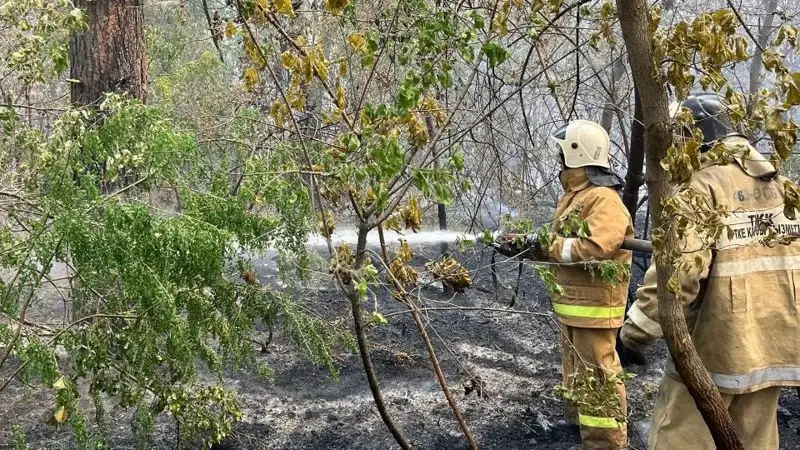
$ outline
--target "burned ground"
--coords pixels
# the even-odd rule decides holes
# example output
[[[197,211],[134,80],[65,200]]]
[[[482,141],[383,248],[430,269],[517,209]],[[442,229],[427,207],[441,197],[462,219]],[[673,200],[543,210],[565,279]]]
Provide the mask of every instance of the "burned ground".
[[[473,271],[474,285],[464,293],[449,296],[432,287],[422,289],[426,308],[472,308],[476,309],[430,309],[423,315],[450,384],[481,449],[580,449],[580,436],[549,427],[561,418],[563,403],[552,394],[561,377],[559,331],[542,284],[529,268],[524,268],[516,310],[525,313],[505,311],[512,292],[503,290],[496,299],[488,264],[488,251],[458,255]],[[325,369],[308,364],[278,332],[265,353],[259,355],[275,369],[274,381],[269,383],[248,375],[230,374],[226,381],[239,395],[245,415],[225,444],[231,449],[384,449],[396,446],[376,411],[358,355],[342,351],[336,356],[340,365],[339,379],[333,379]],[[378,309],[390,322],[385,325],[371,325],[368,331],[372,345],[371,353],[391,415],[417,449],[451,449],[468,448],[435,378],[421,339],[412,321],[399,303],[392,301],[388,292],[379,292]],[[25,431],[31,449],[74,448],[67,430],[58,430],[46,423],[53,403],[49,392],[29,392],[17,383],[3,394],[4,407],[0,408],[0,448],[12,448],[10,427],[17,422]],[[631,368],[638,375],[629,384],[631,448],[645,448],[647,422],[662,371],[665,349],[662,343],[649,350],[650,366]],[[321,275],[293,294],[313,310],[332,319],[348,319],[349,309],[344,299]],[[794,389],[785,391],[779,413],[781,449],[800,448],[800,402]],[[108,432],[112,448],[126,449],[135,447],[128,426],[131,415],[108,402]],[[157,427],[158,433],[152,449],[176,449],[175,423],[166,415],[160,416]],[[500,263],[501,282],[512,287],[516,280],[516,263]],[[256,263],[263,283],[275,283],[274,265],[266,259]],[[474,391],[465,396],[465,385],[478,376],[483,382],[483,396]],[[182,442],[183,448],[197,448],[197,442]],[[641,271],[634,269],[634,283],[641,279]],[[427,259],[419,256],[413,264],[421,266]],[[369,313],[375,305],[372,300],[365,304]],[[429,256],[438,251],[438,245],[427,252]]]

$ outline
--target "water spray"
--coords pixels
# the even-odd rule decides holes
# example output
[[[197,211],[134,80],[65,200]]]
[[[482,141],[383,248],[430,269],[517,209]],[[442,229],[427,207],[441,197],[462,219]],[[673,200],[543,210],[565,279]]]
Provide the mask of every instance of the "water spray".
[[[410,244],[425,244],[454,243],[458,241],[487,242],[487,232],[475,233],[461,233],[443,230],[429,231],[423,231],[415,233],[405,234],[394,232],[390,230],[385,230],[385,240],[387,244],[396,243],[404,239]],[[653,250],[651,241],[636,239],[628,239],[622,242],[621,249],[640,253],[651,254]],[[342,243],[356,243],[357,237],[355,231],[351,232],[336,232],[330,237],[335,245]],[[490,230],[491,242],[486,245],[495,248],[499,247],[498,239],[507,233],[502,229]],[[326,246],[324,237],[317,235],[311,235],[308,240],[309,246]],[[380,246],[377,235],[371,232],[367,237],[367,246]]]

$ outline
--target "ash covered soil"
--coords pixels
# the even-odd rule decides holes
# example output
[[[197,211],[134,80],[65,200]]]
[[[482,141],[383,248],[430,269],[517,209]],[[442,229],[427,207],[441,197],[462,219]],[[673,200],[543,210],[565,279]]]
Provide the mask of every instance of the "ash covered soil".
[[[560,336],[543,284],[528,266],[523,269],[515,311],[506,311],[517,279],[517,264],[498,257],[499,281],[510,289],[494,292],[487,250],[454,255],[472,270],[474,285],[464,293],[449,295],[433,286],[421,288],[421,300],[427,309],[423,317],[450,386],[479,445],[482,449],[580,449],[580,434],[550,427],[562,417],[563,403],[552,392],[561,379]],[[290,343],[277,331],[266,352],[258,355],[276,371],[274,381],[266,382],[250,375],[230,374],[226,379],[227,386],[238,393],[245,415],[225,444],[226,449],[385,449],[397,447],[376,410],[359,357],[344,350],[336,354],[340,369],[338,379],[333,379],[326,370],[304,360]],[[468,448],[436,379],[423,344],[412,318],[386,292],[378,292],[377,307],[390,323],[368,327],[371,354],[390,414],[416,449],[455,449]],[[50,392],[29,391],[16,382],[3,394],[0,409],[0,448],[12,448],[11,425],[20,424],[32,449],[75,448],[68,431],[47,425],[54,401]],[[666,352],[662,342],[649,350],[650,366],[629,368],[638,375],[628,385],[630,411],[629,428],[631,448],[644,450],[649,420]],[[295,292],[296,298],[327,318],[351,322],[348,305],[323,273]],[[800,449],[800,403],[795,389],[785,389],[779,412],[781,449]],[[107,403],[109,445],[115,449],[135,448],[129,427],[131,412],[118,408],[113,400]],[[153,449],[176,449],[176,428],[169,415],[160,415]],[[256,263],[263,284],[276,284],[275,262],[263,258]],[[419,268],[439,253],[439,246],[430,246],[412,261]],[[465,385],[478,376],[483,383],[483,395],[465,393]],[[181,448],[199,448],[199,442],[183,442]],[[633,285],[641,281],[641,271],[635,267]],[[366,303],[367,315],[375,308],[372,299]]]

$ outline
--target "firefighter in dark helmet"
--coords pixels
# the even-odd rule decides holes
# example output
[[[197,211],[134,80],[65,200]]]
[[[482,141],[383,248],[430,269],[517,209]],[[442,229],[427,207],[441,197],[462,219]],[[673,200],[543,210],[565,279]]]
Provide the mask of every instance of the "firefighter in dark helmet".
[[[789,220],[784,214],[785,179],[777,175],[776,169],[741,135],[732,127],[724,104],[716,94],[700,93],[670,107],[673,118],[682,107],[691,111],[696,127],[702,130],[701,167],[692,174],[689,186],[708,197],[712,209],[724,205],[727,214],[722,220],[731,230],[710,243],[702,240],[693,227],[689,227],[681,244],[683,260],[703,262],[681,275],[680,296],[693,343],[717,387],[747,449],[778,449],[777,407],[781,386],[800,386],[800,243],[765,245],[764,238],[771,232],[778,236],[800,232],[800,221]],[[713,439],[685,385],[668,358],[659,390],[648,443],[650,449],[715,449]],[[647,272],[621,331],[622,344],[629,352],[642,352],[649,343],[662,336],[656,291],[656,273],[653,265]],[[732,163],[723,165],[707,152],[718,143],[734,155]],[[675,138],[684,139],[691,135],[691,130],[678,129]]]

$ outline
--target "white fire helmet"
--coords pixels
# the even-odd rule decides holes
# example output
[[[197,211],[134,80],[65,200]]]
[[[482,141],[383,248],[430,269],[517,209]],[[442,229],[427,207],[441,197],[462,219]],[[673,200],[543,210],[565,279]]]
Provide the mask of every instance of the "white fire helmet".
[[[609,160],[610,140],[608,133],[600,124],[585,120],[574,120],[555,132],[552,137],[559,143],[564,159],[565,166],[569,168],[577,168],[591,166],[610,168]]]

